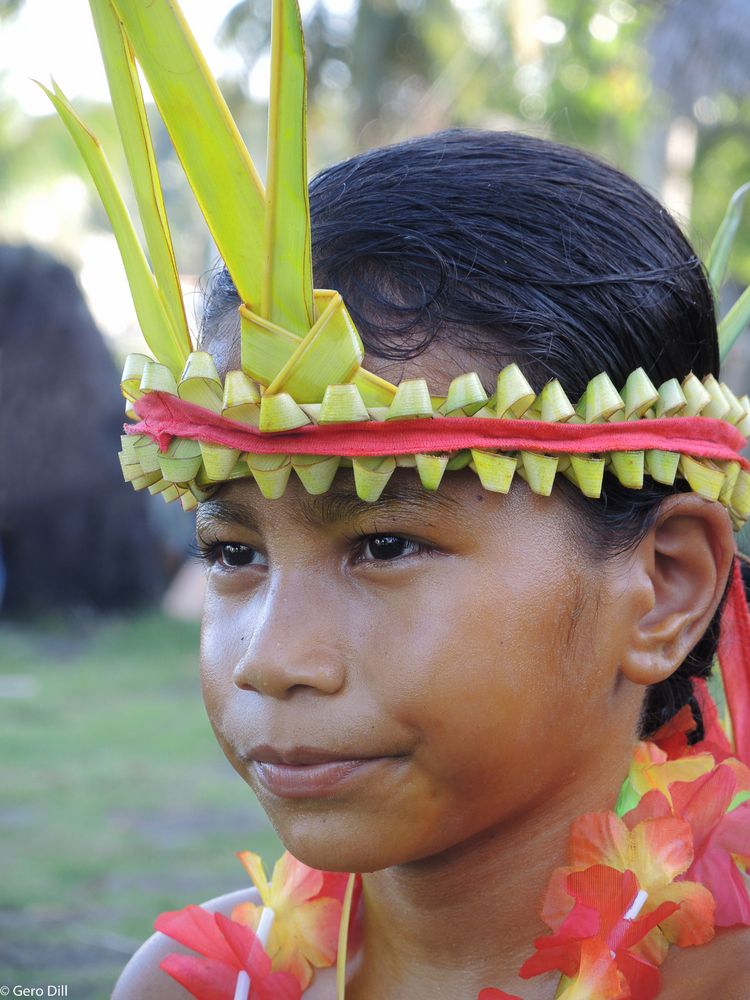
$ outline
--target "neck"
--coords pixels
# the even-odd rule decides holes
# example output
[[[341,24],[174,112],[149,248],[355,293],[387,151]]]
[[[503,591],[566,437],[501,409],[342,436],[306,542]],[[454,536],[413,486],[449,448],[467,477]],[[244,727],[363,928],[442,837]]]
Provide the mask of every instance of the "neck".
[[[554,868],[567,864],[566,849],[571,822],[582,813],[612,809],[615,797],[628,768],[630,751],[621,748],[599,763],[595,774],[586,768],[586,779],[560,787],[553,797],[533,804],[520,816],[516,816],[439,855],[364,875],[363,948],[347,989],[347,1000],[395,1000],[401,998],[440,1000],[474,999],[482,987],[493,986],[524,996],[524,1000],[552,1000],[560,976],[556,974],[528,981],[519,980],[516,972],[532,952],[534,939],[550,931],[540,918],[541,903]]]

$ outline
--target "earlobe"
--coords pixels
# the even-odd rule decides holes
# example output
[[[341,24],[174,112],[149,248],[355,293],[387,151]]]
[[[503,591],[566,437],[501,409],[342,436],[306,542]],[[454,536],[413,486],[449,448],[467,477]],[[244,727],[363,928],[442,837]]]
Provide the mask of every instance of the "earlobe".
[[[676,494],[662,502],[656,522],[636,549],[631,569],[630,607],[632,616],[631,641],[622,656],[621,672],[634,683],[645,686],[663,681],[677,669],[705,633],[723,596],[734,556],[733,532],[727,514],[720,504],[708,501],[694,494]]]

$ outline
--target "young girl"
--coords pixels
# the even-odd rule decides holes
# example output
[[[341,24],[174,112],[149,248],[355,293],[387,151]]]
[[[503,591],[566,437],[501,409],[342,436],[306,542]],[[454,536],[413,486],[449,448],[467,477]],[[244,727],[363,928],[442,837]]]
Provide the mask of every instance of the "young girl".
[[[349,470],[339,471],[330,492],[314,498],[292,481],[281,499],[265,500],[254,482],[232,481],[198,508],[198,537],[209,571],[202,644],[202,676],[207,711],[225,755],[258,797],[291,854],[316,869],[363,873],[362,942],[350,959],[346,995],[355,998],[470,998],[490,984],[532,1000],[554,997],[559,974],[523,982],[516,973],[545,929],[539,910],[552,870],[567,863],[568,830],[577,816],[611,810],[638,739],[647,739],[689,704],[694,740],[705,731],[692,682],[708,675],[717,643],[718,615],[734,557],[730,522],[720,503],[652,482],[630,491],[607,474],[601,499],[590,500],[560,476],[550,497],[539,497],[516,478],[508,495],[483,490],[470,470],[448,472],[436,493],[423,490],[413,469],[398,469],[375,504],[358,500]],[[512,133],[454,131],[371,152],[322,172],[310,188],[316,286],[340,289],[367,348],[365,367],[393,381],[422,377],[443,395],[456,371],[478,371],[490,394],[497,371],[516,361],[537,392],[554,376],[574,399],[601,370],[621,385],[640,364],[654,382],[718,373],[718,352],[712,299],[701,265],[672,219],[628,177],[580,152]],[[750,998],[750,931],[734,926],[700,949],[673,949],[662,967],[664,1000]],[[228,371],[239,366],[238,301],[226,271],[216,278],[207,309],[203,345]],[[176,944],[158,933],[137,953],[120,980],[115,998],[186,996],[157,966]],[[334,998],[333,972],[319,971],[304,996]],[[247,892],[208,904],[228,915]]]
[[[511,133],[455,131],[367,153],[321,173],[306,191],[304,163],[283,145],[304,139],[304,60],[292,2],[275,5],[269,190],[259,199],[233,131],[212,133],[220,105],[170,0],[93,0],[111,71],[125,28],[229,268],[213,284],[200,351],[187,355],[174,298],[163,283],[156,299],[99,164],[58,91],[52,95],[80,145],[91,155],[147,317],[162,317],[163,338],[146,322],[159,363],[130,359],[122,387],[140,421],[120,455],[126,479],[194,506],[208,577],[201,655],[204,699],[226,757],[258,797],[288,850],[269,883],[255,855],[241,856],[257,888],[157,918],[157,932],[129,963],[115,990],[115,1000],[195,996],[203,1000],[518,1000],[745,1000],[749,997],[750,697],[742,648],[750,633],[731,533],[750,513],[741,449],[750,408],[717,382],[719,356],[712,296],[700,262],[664,209],[632,180],[583,153]],[[124,72],[113,89],[121,125],[137,105],[121,104],[138,77]],[[154,172],[140,188],[147,214],[158,194]],[[722,617],[721,676],[708,687]]]

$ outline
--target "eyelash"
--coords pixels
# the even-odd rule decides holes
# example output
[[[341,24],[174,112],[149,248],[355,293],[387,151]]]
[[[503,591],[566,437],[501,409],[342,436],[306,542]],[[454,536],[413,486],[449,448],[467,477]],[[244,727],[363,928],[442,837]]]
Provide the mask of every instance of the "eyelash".
[[[357,552],[356,563],[384,563],[397,562],[409,556],[435,555],[435,549],[427,545],[401,535],[384,532],[370,533],[355,531],[353,535]],[[224,562],[225,551],[228,547],[233,546],[251,553],[260,551],[245,543],[205,539],[199,536],[198,541],[191,546],[191,554],[210,566],[219,564],[225,570],[238,570],[246,567],[243,565],[233,566]],[[363,559],[362,554],[370,542],[375,538],[384,539],[397,539],[410,547],[411,551],[392,559]],[[246,563],[247,566],[258,564]]]

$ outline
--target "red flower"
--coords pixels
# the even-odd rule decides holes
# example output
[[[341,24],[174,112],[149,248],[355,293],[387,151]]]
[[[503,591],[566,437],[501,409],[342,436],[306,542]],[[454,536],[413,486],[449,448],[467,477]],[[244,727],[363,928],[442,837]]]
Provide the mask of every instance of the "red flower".
[[[630,951],[654,928],[678,909],[678,904],[666,901],[644,917],[626,917],[639,893],[636,877],[631,871],[621,872],[604,865],[595,865],[582,871],[573,872],[567,876],[567,891],[574,901],[573,908],[555,933],[535,940],[536,953],[524,963],[519,973],[522,978],[530,978],[556,969],[575,981],[561,996],[569,1000],[579,997],[595,996],[600,1000],[617,1000],[630,996],[635,1000],[651,1000],[659,990],[659,972],[653,965]]]
[[[301,989],[296,978],[288,973],[272,972],[270,958],[252,930],[218,913],[211,913],[198,906],[189,906],[183,909],[160,914],[155,923],[155,928],[183,945],[199,953],[201,957],[173,954],[163,960],[160,967],[185,988],[197,1000],[233,1000],[239,971],[245,971],[250,979],[249,1000],[300,1000]]]
[[[651,739],[667,756],[670,761],[706,753],[710,753],[718,763],[732,755],[732,748],[718,721],[716,706],[707,691],[704,683],[697,685],[695,693],[700,703],[706,736],[698,744],[689,745],[687,736],[695,730],[695,720],[690,706],[685,706],[663,726],[659,730]]]
[[[670,814],[667,800],[657,792],[651,792],[665,803],[668,812],[655,816],[639,816],[636,809],[621,819],[613,812],[584,814],[572,824],[569,846],[570,867],[558,869],[552,875],[544,902],[543,918],[552,929],[558,928],[573,903],[566,886],[570,874],[598,864],[621,872],[630,871],[635,875],[638,886],[648,894],[641,914],[645,916],[665,902],[675,904],[676,912],[651,932],[637,947],[637,953],[654,965],[662,964],[670,941],[683,947],[705,943],[713,937],[714,901],[707,889],[695,883],[674,881],[677,877],[685,873],[693,862],[692,836],[688,822]]]
[[[479,994],[477,1000],[521,1000],[521,998],[515,995],[511,995],[497,988],[483,988]]]

